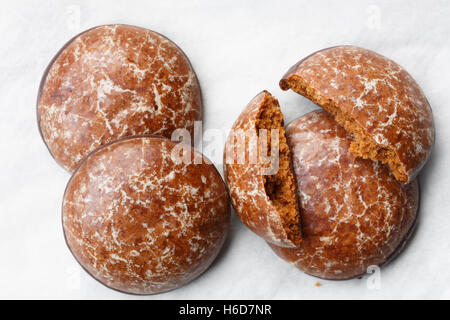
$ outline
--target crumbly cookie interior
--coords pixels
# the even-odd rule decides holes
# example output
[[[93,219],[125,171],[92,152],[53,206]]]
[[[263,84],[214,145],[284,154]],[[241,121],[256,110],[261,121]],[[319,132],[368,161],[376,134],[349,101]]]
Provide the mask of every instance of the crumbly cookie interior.
[[[299,76],[293,76],[282,81],[281,85],[283,89],[291,89],[309,99],[333,115],[336,121],[352,134],[354,139],[350,146],[350,150],[353,154],[362,158],[380,162],[387,165],[397,180],[405,183],[408,182],[408,176],[404,168],[394,150],[386,146],[378,144],[372,137],[368,135],[362,127],[349,115],[343,112],[336,103],[329,99],[319,95]]]
[[[270,95],[266,95],[256,126],[258,134],[260,129],[267,129],[267,155],[271,157],[271,129],[278,129],[279,139],[279,165],[278,170],[274,175],[263,175],[265,190],[267,195],[277,210],[288,239],[297,245],[302,242],[300,223],[300,216],[297,199],[297,192],[293,170],[291,160],[291,155],[285,135],[283,114],[282,114],[277,100]]]

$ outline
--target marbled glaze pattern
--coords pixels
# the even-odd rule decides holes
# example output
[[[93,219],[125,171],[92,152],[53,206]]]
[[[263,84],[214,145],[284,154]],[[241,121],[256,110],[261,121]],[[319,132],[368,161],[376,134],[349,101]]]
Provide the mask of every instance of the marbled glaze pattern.
[[[297,80],[301,80],[308,86],[308,90],[322,99],[333,101],[341,110],[345,114],[349,116],[378,144],[393,150],[398,157],[408,179],[402,182],[411,181],[418,173],[430,155],[434,141],[434,127],[431,109],[427,100],[419,86],[406,70],[391,60],[372,51],[352,46],[339,46],[318,51],[297,63],[284,75],[280,83],[282,89],[287,90],[292,87]]]
[[[200,88],[195,74],[186,56],[175,44],[163,36],[152,31],[127,25],[107,25],[91,29],[75,37],[61,50],[50,64],[43,77],[39,93],[37,111],[40,130],[47,147],[57,162],[71,173],[85,156],[99,146],[126,136],[141,134],[156,134],[170,138],[172,132],[177,128],[185,128],[193,132],[194,121],[201,119],[201,97]]]
[[[365,274],[369,265],[382,265],[403,245],[415,224],[419,197],[417,179],[406,185],[398,182],[386,167],[370,160],[358,158],[348,151],[352,138],[341,126],[337,124],[329,113],[319,110],[305,115],[290,123],[285,130],[292,153],[300,201],[303,242],[300,247],[294,249],[277,247],[269,244],[278,255],[304,272],[321,278],[332,279],[346,279]]]
[[[229,191],[232,204],[236,212],[245,225],[258,235],[267,241],[285,247],[294,247],[297,245],[291,241],[284,230],[280,215],[266,193],[264,183],[262,170],[264,166],[260,163],[253,163],[249,160],[252,154],[258,154],[258,149],[249,144],[250,138],[257,136],[257,122],[260,114],[265,103],[271,96],[267,91],[263,91],[253,98],[246,107],[235,122],[231,130],[226,142],[224,154],[224,175]],[[245,162],[239,163],[239,156],[245,155]]]
[[[205,158],[202,164],[187,164],[174,162],[172,155],[177,144],[165,138],[143,136],[125,138],[102,147],[87,157],[73,175],[66,188],[63,204],[63,227],[68,246],[81,265],[94,277],[109,287],[125,292],[139,294],[152,294],[170,290],[183,285],[194,279],[210,265],[218,253],[225,239],[229,223],[230,207],[225,185],[215,167]],[[188,146],[192,156],[198,153]]]

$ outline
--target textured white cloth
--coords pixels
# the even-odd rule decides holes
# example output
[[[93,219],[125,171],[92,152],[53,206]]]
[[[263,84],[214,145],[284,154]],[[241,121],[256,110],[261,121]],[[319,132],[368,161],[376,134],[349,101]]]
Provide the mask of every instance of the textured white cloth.
[[[2,4],[0,18],[0,167],[0,298],[137,298],[141,299],[184,298],[450,298],[450,214],[450,171],[448,167],[450,154],[450,109],[447,102],[450,83],[450,2],[446,1],[275,1],[266,4],[262,1],[229,1],[222,3],[207,1],[125,1],[10,1]],[[301,272],[278,258],[262,240],[252,233],[234,216],[230,236],[220,256],[207,272],[187,286],[165,294],[148,297],[136,297],[122,294],[106,288],[94,280],[81,269],[67,249],[63,238],[60,213],[62,196],[69,176],[51,157],[40,137],[36,125],[35,102],[41,75],[50,60],[63,44],[77,33],[93,26],[107,23],[125,23],[149,28],[164,34],[178,44],[189,57],[199,77],[204,99],[204,130],[221,129],[223,138],[214,140],[219,146],[217,154],[208,154],[222,172],[221,163],[224,136],[247,103],[261,90],[267,89],[278,98],[288,122],[317,107],[293,92],[282,92],[278,86],[279,79],[289,67],[303,57],[319,49],[340,44],[352,44],[374,50],[396,61],[408,70],[423,89],[433,109],[437,136],[432,158],[420,175],[421,190],[420,223],[414,236],[403,254],[392,263],[381,270],[379,288],[370,276],[357,280],[335,282],[316,279]],[[213,148],[205,142],[204,149]]]

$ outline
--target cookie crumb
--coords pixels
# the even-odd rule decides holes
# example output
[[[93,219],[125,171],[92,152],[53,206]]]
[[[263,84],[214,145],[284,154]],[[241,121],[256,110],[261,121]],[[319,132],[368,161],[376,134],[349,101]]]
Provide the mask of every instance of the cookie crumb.
[[[318,287],[322,286],[322,284],[318,282],[317,283],[316,281],[315,286]]]

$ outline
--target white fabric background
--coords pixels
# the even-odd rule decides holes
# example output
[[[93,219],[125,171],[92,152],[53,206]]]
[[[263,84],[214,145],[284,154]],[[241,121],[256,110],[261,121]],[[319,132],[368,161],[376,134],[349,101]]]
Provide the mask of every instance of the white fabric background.
[[[9,1],[1,4],[0,18],[0,298],[117,298],[130,299],[203,298],[349,298],[450,298],[450,171],[447,167],[450,154],[450,109],[447,102],[450,83],[450,1],[272,1],[229,1],[223,3],[208,1],[126,1]],[[304,274],[278,258],[262,240],[253,234],[234,216],[229,238],[219,258],[205,274],[185,287],[165,294],[146,297],[137,297],[118,293],[103,286],[82,271],[65,245],[60,219],[61,200],[69,175],[54,162],[42,141],[36,126],[35,101],[40,78],[49,61],[64,43],[77,33],[93,26],[107,23],[125,23],[153,29],[167,36],[179,45],[190,58],[201,83],[204,101],[204,129],[228,130],[248,101],[260,91],[266,89],[279,98],[287,122],[315,108],[312,103],[292,92],[282,92],[278,86],[279,79],[289,67],[303,57],[319,49],[340,44],[352,44],[374,50],[391,58],[406,68],[421,85],[433,108],[437,137],[432,158],[420,175],[421,193],[420,224],[410,244],[399,258],[381,270],[381,288],[375,291],[367,286],[368,278],[337,282],[320,280]],[[219,154],[210,155],[221,171],[221,144]]]

